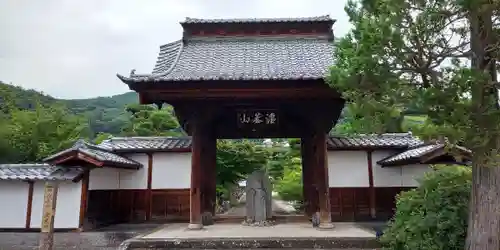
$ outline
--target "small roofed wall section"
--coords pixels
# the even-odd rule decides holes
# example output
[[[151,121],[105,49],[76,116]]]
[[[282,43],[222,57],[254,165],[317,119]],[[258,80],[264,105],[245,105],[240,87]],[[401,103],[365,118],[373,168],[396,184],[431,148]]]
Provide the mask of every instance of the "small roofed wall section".
[[[187,219],[189,215],[189,198],[191,153],[165,152],[148,153],[121,154],[130,159],[141,163],[144,167],[137,170],[121,169],[105,167],[101,168],[95,168],[90,171],[89,186],[89,194],[88,221],[95,227],[103,224],[124,222],[145,221],[148,207],[151,207],[151,212],[152,219],[164,220],[173,219]],[[147,200],[148,192],[148,176],[151,172],[151,201]],[[152,169],[149,171],[150,157]]]
[[[376,150],[370,153],[363,150],[353,150],[351,151],[328,151],[328,164],[332,220],[339,221],[370,220],[370,182],[368,166],[369,162],[368,157],[371,156],[375,204],[376,218],[383,220],[391,217],[395,206],[395,199],[396,195],[404,191],[418,186],[416,179],[423,177],[424,174],[431,169],[429,165],[419,164],[394,167],[382,167],[376,162],[397,152],[390,150]]]

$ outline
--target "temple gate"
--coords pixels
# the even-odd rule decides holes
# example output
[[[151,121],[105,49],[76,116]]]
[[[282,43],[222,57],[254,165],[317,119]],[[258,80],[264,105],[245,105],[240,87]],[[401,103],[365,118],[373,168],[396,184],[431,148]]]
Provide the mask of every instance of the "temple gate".
[[[135,74],[133,69],[129,77],[118,75],[121,80],[138,93],[141,104],[159,104],[168,103],[174,107],[175,113],[182,127],[192,138],[192,155],[190,201],[190,229],[203,228],[201,215],[215,213],[216,171],[216,139],[259,138],[302,138],[304,196],[307,205],[306,213],[310,216],[318,211],[321,228],[332,228],[331,221],[326,146],[326,136],[336,122],[344,105],[344,101],[339,94],[325,83],[329,68],[333,63],[333,36],[332,26],[335,21],[328,16],[318,17],[278,19],[229,19],[217,20],[188,18],[181,24],[184,30],[182,39],[162,46],[155,66],[151,74]]]

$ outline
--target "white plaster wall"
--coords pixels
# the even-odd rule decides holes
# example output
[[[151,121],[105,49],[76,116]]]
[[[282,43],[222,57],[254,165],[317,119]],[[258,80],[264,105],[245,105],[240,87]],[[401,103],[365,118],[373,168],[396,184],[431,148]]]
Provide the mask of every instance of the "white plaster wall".
[[[402,168],[402,186],[409,187],[415,187],[419,185],[418,181],[416,180],[423,178],[426,172],[432,171],[432,169],[430,165],[424,164],[414,164],[412,165],[408,165]]]
[[[158,152],[153,154],[152,184],[152,189],[173,189],[190,188],[191,160],[191,153]]]
[[[89,176],[89,190],[114,190],[119,189],[119,169],[115,168],[104,167],[102,168],[95,168],[90,171]]]
[[[423,164],[419,164],[407,165],[399,167],[386,167],[382,168],[380,165],[376,164],[376,162],[394,153],[393,151],[374,151],[372,155],[374,182],[374,187],[414,187],[418,186],[417,179],[423,177],[426,172],[432,170],[430,166]]]
[[[119,175],[119,189],[147,189],[148,167],[148,158],[147,154],[129,154],[124,156],[128,158],[136,161],[142,163],[143,167],[137,170],[133,169],[118,169]]]
[[[384,151],[376,151],[372,152],[372,161],[374,185],[376,187],[402,187],[402,167],[386,167],[382,168],[381,166],[377,164],[378,161],[391,155],[395,153],[394,151],[382,150]]]
[[[81,189],[82,183],[80,182],[76,183],[67,181],[69,182],[61,182],[59,186],[57,198],[55,219],[54,224],[54,228],[78,228],[81,196]],[[36,182],[34,185],[33,199],[32,203],[31,228],[40,228],[42,219],[43,211],[44,189],[44,182]]]
[[[0,228],[25,228],[27,209],[29,184],[25,182],[12,180],[14,181],[0,181],[0,200],[2,201],[0,207]]]
[[[332,187],[369,187],[369,181],[367,159],[367,153],[364,151],[328,151],[328,164],[329,186]]]

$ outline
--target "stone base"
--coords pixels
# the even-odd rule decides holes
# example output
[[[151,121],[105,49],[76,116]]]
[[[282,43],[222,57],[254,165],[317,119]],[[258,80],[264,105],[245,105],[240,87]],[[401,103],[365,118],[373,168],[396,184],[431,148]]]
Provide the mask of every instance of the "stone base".
[[[201,216],[202,221],[202,225],[204,226],[213,225],[214,223],[214,221],[213,216],[211,212],[204,212]]]
[[[148,249],[264,249],[262,248],[273,249],[289,248],[296,249],[317,249],[315,248],[330,249],[350,248],[357,249],[378,249],[380,245],[377,240],[373,239],[355,238],[351,237],[345,238],[317,238],[313,237],[303,238],[299,237],[281,238],[238,238],[232,239],[228,238],[224,239],[218,238],[194,239],[131,239],[124,242],[119,249],[123,250],[132,249],[139,249],[143,250]]]
[[[242,223],[242,225],[246,226],[261,227],[266,227],[276,225],[276,221],[272,220],[258,221],[254,221],[246,219]]]
[[[203,229],[203,225],[201,224],[189,224],[187,228],[189,230],[199,230]]]
[[[317,228],[319,229],[317,230],[331,230],[335,228],[333,224],[334,223],[329,222],[331,223],[326,222],[328,223],[320,223]]]

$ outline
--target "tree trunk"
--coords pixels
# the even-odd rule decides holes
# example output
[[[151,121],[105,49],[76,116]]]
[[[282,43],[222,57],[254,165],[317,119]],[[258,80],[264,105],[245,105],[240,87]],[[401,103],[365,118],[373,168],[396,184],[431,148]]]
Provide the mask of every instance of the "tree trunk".
[[[472,106],[471,125],[468,141],[474,155],[473,160],[472,187],[466,245],[466,250],[500,250],[500,244],[500,134],[499,127],[500,123],[498,105],[498,95],[493,83],[497,80],[495,66],[496,62],[492,56],[498,48],[494,48],[494,43],[492,21],[492,6],[488,0],[473,0],[469,15],[471,42],[471,49],[473,53],[471,60],[471,68],[477,73],[481,73],[490,77],[479,78],[473,83],[471,95]]]
[[[469,216],[466,246],[466,250],[496,250],[500,249],[500,167],[500,163],[498,156],[494,156],[482,154],[478,154],[478,152],[474,152],[478,156],[475,156],[472,173],[473,183],[471,196]],[[483,163],[485,158],[491,160]]]

